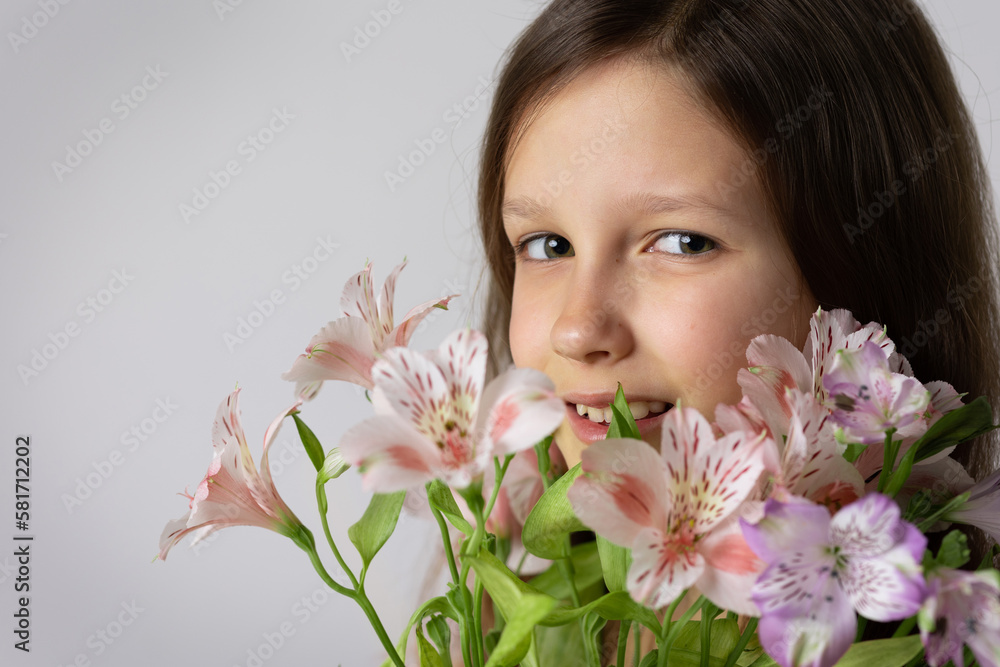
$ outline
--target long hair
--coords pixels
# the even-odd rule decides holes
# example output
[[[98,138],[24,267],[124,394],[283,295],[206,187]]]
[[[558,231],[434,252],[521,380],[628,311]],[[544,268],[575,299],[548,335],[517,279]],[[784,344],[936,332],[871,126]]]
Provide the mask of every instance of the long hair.
[[[510,363],[508,334],[514,274],[513,253],[503,231],[502,208],[507,161],[532,115],[583,69],[610,58],[628,55],[682,69],[708,113],[715,115],[746,150],[745,175],[757,179],[809,288],[823,309],[849,308],[861,322],[881,321],[921,381],[944,380],[972,397],[985,395],[994,406],[1000,397],[997,284],[998,239],[990,185],[974,127],[934,30],[912,0],[557,0],[548,5],[513,44],[500,75],[483,144],[478,199],[480,232],[487,261],[488,282],[483,325],[491,344],[493,373]],[[975,450],[956,454],[976,477],[996,466],[993,453],[980,443]]]

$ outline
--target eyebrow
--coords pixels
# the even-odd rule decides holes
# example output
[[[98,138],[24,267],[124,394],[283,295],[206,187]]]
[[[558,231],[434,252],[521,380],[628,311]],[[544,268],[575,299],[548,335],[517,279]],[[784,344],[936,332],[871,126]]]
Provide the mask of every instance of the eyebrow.
[[[687,208],[701,208],[711,210],[732,218],[733,212],[726,208],[695,194],[680,196],[672,196],[658,195],[646,192],[638,192],[619,198],[614,204],[614,209],[618,214],[629,215],[638,213],[650,216],[673,212]],[[551,212],[551,208],[535,200],[525,196],[517,196],[505,201],[502,207],[503,217],[514,217],[524,219],[536,219],[544,217]]]

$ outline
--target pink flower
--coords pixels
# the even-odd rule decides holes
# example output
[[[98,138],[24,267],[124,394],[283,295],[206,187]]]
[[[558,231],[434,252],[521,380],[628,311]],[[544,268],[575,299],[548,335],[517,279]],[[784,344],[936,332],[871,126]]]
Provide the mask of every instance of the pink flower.
[[[735,406],[719,405],[716,410],[717,424],[725,434],[740,431],[752,433],[764,431],[768,436],[761,445],[766,470],[771,474],[770,496],[782,501],[791,496],[800,496],[827,506],[834,511],[858,498],[864,492],[864,480],[851,463],[844,459],[834,436],[834,430],[829,412],[813,395],[791,387],[786,387],[783,402],[789,412],[789,417],[774,415],[774,420],[769,425],[746,396]]]
[[[268,448],[275,438],[283,419],[300,405],[298,401],[291,407],[284,411],[271,423],[266,432],[259,474],[255,466],[240,421],[237,389],[220,404],[213,427],[214,457],[206,475],[193,496],[189,496],[189,512],[181,519],[169,522],[161,535],[159,558],[165,560],[170,549],[189,533],[196,531],[195,542],[224,527],[240,525],[260,526],[290,537],[301,545],[302,540],[309,541],[308,532],[280,497],[271,477],[268,462]]]
[[[894,344],[886,335],[883,327],[875,322],[862,326],[847,310],[839,309],[828,311],[818,310],[810,320],[810,334],[801,352],[786,339],[772,335],[762,335],[755,338],[747,349],[748,369],[740,369],[738,379],[745,395],[749,397],[770,424],[790,417],[790,407],[786,401],[785,388],[794,388],[813,395],[825,405],[828,401],[828,394],[824,384],[824,377],[830,369],[838,350],[859,350],[867,341],[876,344],[885,356],[892,371],[912,377],[909,364],[903,356],[896,352]]]
[[[762,611],[758,632],[763,649],[783,667],[823,667],[835,664],[854,641],[857,623],[855,611],[875,621],[901,620],[915,614],[924,599],[924,584],[919,563],[927,540],[913,525],[901,520],[899,507],[888,497],[872,493],[840,510],[831,518],[827,508],[795,498],[785,504],[772,499],[765,504],[764,518],[756,525],[743,524],[743,533],[751,549],[768,564],[753,590],[753,599]]]
[[[928,663],[933,667],[944,665],[950,660],[958,667],[964,667],[963,644],[968,646],[981,667],[997,667],[1000,663],[1000,574],[992,569],[973,572],[938,567],[928,577],[928,595],[919,614],[919,625]]]
[[[829,395],[832,409],[831,418],[842,427],[846,441],[868,444],[884,442],[886,430],[893,429],[902,437],[915,437],[926,431],[927,423],[922,418],[930,403],[930,392],[915,378],[892,372],[882,349],[874,343],[866,340],[858,350],[838,350],[829,370],[823,378],[823,384]]]
[[[996,542],[1000,537],[1000,470],[980,482],[962,491],[970,494],[969,498],[963,505],[947,514],[944,518],[950,521],[976,526],[984,531]]]
[[[512,369],[499,376],[483,388],[487,350],[484,335],[470,329],[453,332],[436,351],[422,354],[401,347],[388,350],[373,368],[375,415],[347,431],[340,444],[345,460],[360,467],[366,489],[381,493],[400,490],[438,478],[454,488],[466,488],[494,459],[530,447],[556,429],[564,417],[564,404],[555,396],[553,384],[544,374],[532,369]]]
[[[593,444],[582,453],[582,473],[567,493],[574,510],[583,522],[609,541],[632,549],[633,562],[628,575],[627,587],[633,598],[655,608],[666,605],[693,585],[715,604],[734,612],[757,615],[756,607],[750,599],[750,590],[762,564],[745,544],[736,515],[754,487],[763,468],[760,451],[761,436],[751,439],[743,431],[716,439],[708,422],[694,409],[675,406],[664,419],[660,453],[640,440],[608,439]]]
[[[340,304],[345,316],[330,322],[312,338],[305,352],[296,359],[290,370],[282,375],[282,379],[296,382],[296,394],[307,400],[312,398],[326,380],[340,380],[357,384],[370,390],[373,386],[371,369],[377,357],[392,347],[406,346],[417,326],[433,308],[447,309],[448,302],[457,295],[432,300],[412,308],[398,325],[394,324],[393,301],[396,279],[406,265],[406,260],[394,269],[385,282],[376,303],[371,278],[372,264],[366,263],[365,269],[350,278],[345,285]]]

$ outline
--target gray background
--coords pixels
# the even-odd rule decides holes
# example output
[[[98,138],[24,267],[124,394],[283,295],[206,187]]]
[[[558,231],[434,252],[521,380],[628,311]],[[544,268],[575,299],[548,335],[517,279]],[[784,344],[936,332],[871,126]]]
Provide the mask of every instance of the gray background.
[[[350,62],[341,49],[389,0],[343,3],[250,0],[157,2],[10,0],[2,8],[3,153],[0,282],[3,286],[3,362],[0,366],[0,505],[6,518],[0,540],[12,546],[14,440],[31,435],[32,653],[13,650],[14,547],[0,546],[0,662],[6,665],[252,665],[254,653],[266,665],[376,665],[382,651],[355,604],[326,593],[302,551],[266,530],[228,529],[196,551],[179,546],[165,563],[151,563],[164,523],[185,513],[186,501],[174,493],[197,486],[211,458],[210,428],[217,405],[239,382],[246,431],[256,457],[268,421],[290,402],[292,386],[277,379],[322,325],[338,315],[342,283],[371,258],[377,284],[405,255],[411,260],[398,285],[397,312],[446,293],[461,292],[449,313],[438,313],[414,338],[416,348],[435,347],[447,332],[473,321],[480,267],[473,230],[476,150],[492,94],[480,84],[493,80],[501,53],[541,6],[530,0],[400,0],[401,10]],[[1000,99],[1000,9],[994,1],[932,1],[926,7],[945,41],[980,131],[995,183],[999,172],[993,129]],[[435,558],[426,523],[406,518],[369,573],[369,591],[394,640],[420,597],[420,586]],[[274,473],[283,495],[304,521],[320,534],[309,463],[287,427],[275,446]],[[369,409],[351,386],[328,385],[306,415],[328,448]],[[329,484],[332,530],[349,553],[346,531],[367,504],[356,474]],[[240,169],[204,210],[186,222],[180,210],[232,159]],[[444,138],[404,182],[390,190],[384,175],[434,133]],[[283,302],[238,346],[223,338],[276,289]],[[252,161],[240,144],[267,126],[276,110],[294,117]],[[103,121],[114,126],[75,168],[57,175],[52,162],[65,162],[67,148],[94,136]],[[65,343],[35,377],[19,374],[54,338]],[[24,27],[44,4],[59,10],[36,31]],[[124,604],[133,622],[108,644],[97,632],[114,632]],[[326,261],[310,262],[320,237],[338,245]],[[276,651],[259,650],[283,625],[293,630]],[[117,271],[130,279],[119,293],[104,292]],[[151,420],[159,401],[175,406],[162,424]],[[297,284],[290,271],[304,262],[314,272]],[[134,110],[117,100],[140,86]],[[122,438],[145,423],[144,441]],[[102,311],[90,310],[86,299],[104,297]],[[13,45],[10,32],[31,36]],[[61,339],[68,324],[78,335]],[[159,67],[161,81],[145,76]]]

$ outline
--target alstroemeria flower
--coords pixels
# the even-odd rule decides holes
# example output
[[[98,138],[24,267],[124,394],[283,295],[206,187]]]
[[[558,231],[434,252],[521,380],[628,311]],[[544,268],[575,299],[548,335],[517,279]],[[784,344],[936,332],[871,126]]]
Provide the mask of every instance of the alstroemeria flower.
[[[656,609],[669,603],[692,585],[716,605],[738,613],[757,614],[748,592],[763,564],[752,554],[742,537],[737,519],[741,505],[755,487],[763,467],[760,449],[761,437],[739,432],[716,439],[708,422],[695,409],[676,406],[664,418],[660,453],[643,441],[628,439],[607,439],[593,444],[582,452],[582,474],[567,492],[576,515],[598,534],[615,543],[632,549],[633,560],[626,585],[633,598]]]
[[[756,405],[765,419],[772,424],[791,418],[790,407],[786,400],[785,389],[790,388],[813,394],[822,403],[828,403],[828,395],[824,385],[824,378],[831,366],[838,350],[858,350],[867,342],[875,343],[883,353],[892,371],[912,377],[912,372],[906,359],[896,351],[893,341],[887,337],[883,327],[874,322],[862,326],[848,310],[838,309],[827,311],[820,309],[810,319],[810,333],[801,352],[785,338],[773,335],[756,336],[747,349],[748,369],[739,370],[738,381],[746,396]]]
[[[927,576],[928,595],[918,617],[926,658],[931,667],[939,667],[951,660],[958,667],[964,667],[963,645],[968,645],[981,667],[997,667],[1000,663],[1000,573],[992,569],[973,572],[938,567]]]
[[[532,446],[555,430],[564,418],[564,403],[555,397],[552,382],[542,373],[533,369],[512,369],[500,375],[483,388],[487,350],[486,337],[474,330],[458,330],[447,337],[436,352],[419,353],[403,347],[389,349],[373,368],[375,415],[347,431],[340,444],[345,460],[360,467],[366,489],[377,492],[400,490],[438,478],[454,488],[466,488],[494,459]]]
[[[765,432],[767,436],[762,443],[762,453],[765,469],[770,475],[769,485],[765,489],[768,496],[783,500],[791,496],[800,496],[827,506],[833,512],[855,500],[864,492],[864,480],[855,468],[841,454],[827,410],[812,394],[786,387],[785,403],[790,411],[790,418],[777,417],[778,421],[768,424],[746,395],[736,406],[719,405],[716,409],[716,424],[724,434],[742,431],[753,433]]]
[[[913,525],[901,520],[898,505],[882,494],[871,494],[841,509],[832,519],[826,507],[795,499],[787,503],[767,500],[763,519],[757,525],[743,524],[743,533],[749,546],[768,565],[753,589],[753,598],[762,613],[758,631],[763,649],[783,667],[823,667],[835,664],[854,641],[857,623],[855,611],[875,621],[900,620],[916,614],[925,596],[920,564],[927,540]]]
[[[986,532],[995,541],[1000,540],[1000,470],[980,482],[962,491],[970,494],[969,498],[962,506],[946,515],[945,520],[976,526]]]
[[[922,417],[930,403],[930,392],[915,378],[892,372],[882,349],[874,343],[865,341],[859,350],[837,350],[830,369],[823,378],[823,384],[829,395],[833,410],[830,417],[842,427],[845,441],[870,444],[884,441],[886,430],[895,429],[900,437],[915,437],[926,431],[927,426]]]
[[[214,457],[207,473],[193,496],[189,496],[189,512],[181,519],[169,522],[161,535],[159,558],[165,560],[170,549],[188,534],[197,531],[193,543],[226,526],[247,525],[263,527],[287,536],[298,542],[302,536],[302,524],[287,506],[278,493],[270,473],[268,461],[268,448],[276,437],[283,419],[300,406],[299,401],[279,415],[270,425],[265,434],[260,473],[256,469],[240,420],[237,389],[220,404],[212,430]]]
[[[406,260],[394,269],[386,280],[376,303],[371,277],[372,265],[367,262],[364,269],[350,278],[345,285],[340,304],[345,316],[330,322],[311,339],[305,353],[297,358],[289,371],[282,375],[282,379],[296,382],[296,394],[307,400],[312,398],[326,380],[339,380],[353,383],[369,389],[373,388],[372,367],[378,355],[393,347],[406,346],[417,326],[433,308],[446,309],[448,302],[457,295],[431,300],[412,308],[397,326],[393,321],[393,301],[396,279],[406,265]]]

